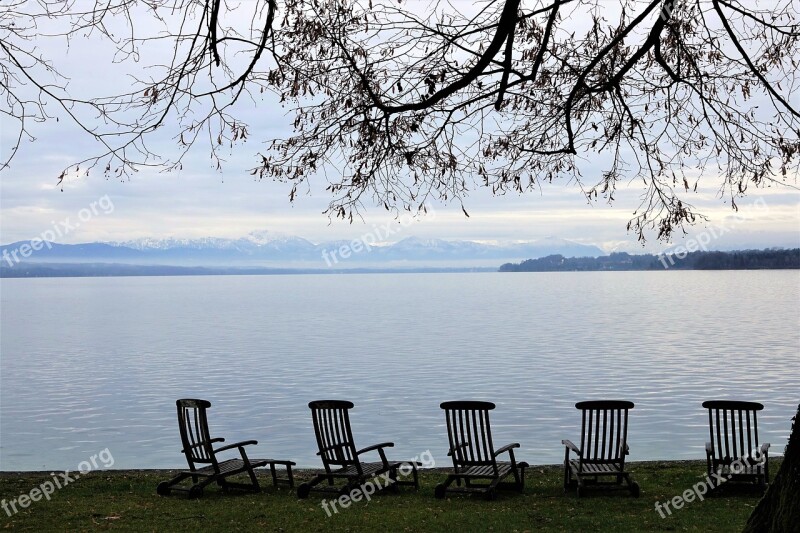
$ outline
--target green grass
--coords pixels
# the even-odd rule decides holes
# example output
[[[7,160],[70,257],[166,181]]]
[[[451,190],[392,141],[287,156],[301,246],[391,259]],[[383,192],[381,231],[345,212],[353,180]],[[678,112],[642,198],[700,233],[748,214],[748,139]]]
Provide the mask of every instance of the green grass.
[[[298,500],[292,490],[272,488],[265,471],[261,478],[265,491],[260,494],[233,492],[226,494],[214,486],[207,488],[202,498],[190,501],[182,495],[159,497],[155,491],[156,484],[170,475],[163,471],[114,471],[89,473],[53,494],[50,501],[38,501],[10,517],[0,509],[0,528],[37,531],[86,531],[93,530],[152,531],[520,531],[740,531],[760,496],[758,489],[728,487],[718,494],[690,503],[666,518],[661,518],[654,508],[655,502],[673,498],[700,481],[705,469],[705,462],[649,462],[631,464],[631,471],[642,488],[641,498],[631,498],[626,491],[592,492],[580,500],[572,493],[565,495],[561,487],[561,469],[556,467],[532,467],[527,472],[525,493],[501,492],[497,501],[487,501],[475,496],[455,496],[437,501],[433,496],[433,487],[445,477],[441,470],[421,474],[421,490],[403,488],[397,493],[387,492],[373,496],[371,501],[356,503],[329,517],[320,505],[321,494],[314,492],[308,500]],[[0,473],[0,498],[10,500],[27,493],[51,477],[46,474]],[[776,473],[780,461],[774,459],[769,466]],[[298,478],[308,477],[308,472],[300,472]]]

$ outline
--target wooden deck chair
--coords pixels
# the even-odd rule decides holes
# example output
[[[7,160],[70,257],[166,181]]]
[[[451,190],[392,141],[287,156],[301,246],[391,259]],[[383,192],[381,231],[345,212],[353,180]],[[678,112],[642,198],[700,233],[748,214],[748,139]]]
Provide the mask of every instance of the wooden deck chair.
[[[224,490],[235,488],[259,492],[260,488],[254,469],[269,465],[274,486],[281,482],[293,487],[292,467],[296,463],[289,461],[266,459],[252,459],[247,456],[245,446],[258,444],[254,439],[227,445],[214,449],[214,444],[224,442],[224,438],[211,438],[208,425],[207,410],[211,405],[209,401],[196,399],[178,399],[176,403],[180,434],[183,447],[182,452],[185,456],[189,466],[189,471],[183,471],[168,481],[161,482],[157,487],[157,493],[162,496],[169,495],[173,490],[185,492],[192,498],[201,497],[204,487],[215,482]],[[238,449],[240,457],[220,461],[217,455],[221,452]],[[229,482],[226,478],[245,473],[250,477],[250,483],[239,483]],[[287,478],[278,478],[276,465],[283,465],[287,474]],[[181,486],[182,481],[191,478],[192,483],[187,486]]]
[[[564,491],[576,488],[578,497],[585,495],[587,486],[595,486],[624,488],[623,480],[632,495],[638,497],[641,489],[625,469],[625,459],[629,452],[627,441],[628,411],[634,407],[634,403],[627,401],[586,401],[578,403],[574,406],[582,412],[581,446],[577,446],[569,440],[561,440],[565,447],[564,472]],[[574,452],[578,457],[571,460],[569,452]],[[610,481],[603,480],[610,477]]]
[[[346,494],[377,476],[389,475],[386,481],[377,480],[378,487],[372,487],[380,490],[389,487],[396,488],[401,485],[410,485],[419,488],[417,467],[418,463],[414,461],[388,461],[384,448],[393,447],[395,443],[385,442],[357,450],[355,446],[350,424],[349,412],[354,406],[353,402],[337,400],[322,400],[309,403],[320,457],[325,470],[316,474],[313,479],[299,485],[297,493],[299,498],[303,499],[308,497],[311,490],[336,493],[340,495]],[[379,454],[380,462],[362,462],[361,455],[375,451]],[[412,474],[412,479],[407,481],[398,477],[398,472]],[[342,486],[336,486],[336,480],[345,481]],[[319,486],[321,482],[327,482],[327,485]]]
[[[759,444],[757,414],[763,407],[762,403],[739,401],[713,400],[704,402],[702,406],[708,410],[710,441],[706,442],[707,473],[711,480],[742,481],[756,483],[763,489],[769,484],[768,452],[771,444],[765,443]]]
[[[489,412],[495,408],[495,403],[480,401],[450,401],[439,404],[445,412],[449,443],[448,455],[452,458],[453,471],[444,482],[435,487],[435,498],[444,498],[447,491],[459,493],[481,493],[488,499],[496,499],[496,488],[512,488],[521,492],[524,490],[524,471],[529,465],[525,462],[516,462],[514,448],[520,447],[518,443],[509,444],[498,449],[494,448],[489,420]],[[498,461],[497,457],[504,453],[508,453],[509,461]],[[502,482],[509,475],[513,476],[514,482]],[[456,482],[456,487],[451,488],[452,482]]]

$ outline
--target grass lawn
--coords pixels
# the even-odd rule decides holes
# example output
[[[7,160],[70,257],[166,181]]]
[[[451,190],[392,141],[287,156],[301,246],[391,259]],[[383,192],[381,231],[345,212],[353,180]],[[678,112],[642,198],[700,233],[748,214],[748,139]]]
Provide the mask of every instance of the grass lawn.
[[[433,487],[445,477],[442,470],[422,472],[419,493],[404,487],[399,493],[385,492],[328,516],[319,503],[328,494],[312,493],[308,500],[300,500],[287,488],[273,489],[264,470],[261,478],[265,491],[260,494],[233,492],[225,494],[214,486],[207,488],[202,499],[188,500],[181,494],[161,498],[155,491],[156,483],[169,477],[166,471],[97,471],[83,476],[53,494],[50,501],[38,500],[10,517],[0,509],[0,528],[36,531],[87,531],[92,530],[153,531],[572,531],[740,531],[760,496],[756,488],[727,486],[718,494],[691,502],[663,519],[655,509],[655,502],[672,499],[704,478],[705,462],[648,462],[630,464],[634,478],[642,487],[641,498],[631,498],[626,491],[592,492],[580,500],[572,493],[565,495],[561,487],[561,468],[534,466],[527,471],[525,494],[501,491],[498,500],[487,501],[475,496],[455,496],[439,501],[433,497]],[[52,478],[46,473],[0,473],[0,499],[13,500]],[[780,458],[769,463],[773,476],[780,464]],[[298,472],[298,479],[309,478],[308,472]]]

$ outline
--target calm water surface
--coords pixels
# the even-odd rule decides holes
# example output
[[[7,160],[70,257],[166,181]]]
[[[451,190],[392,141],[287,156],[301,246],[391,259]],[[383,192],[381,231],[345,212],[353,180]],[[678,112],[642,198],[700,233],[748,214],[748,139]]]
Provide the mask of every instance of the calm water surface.
[[[579,438],[579,415],[573,403],[584,399],[619,398],[636,402],[630,423],[631,459],[702,458],[706,429],[701,401],[713,398],[759,400],[767,406],[760,420],[762,439],[773,443],[773,452],[782,453],[800,394],[800,271],[715,272],[662,272],[490,274],[374,274],[370,275],[5,279],[0,283],[0,470],[74,469],[80,462],[107,447],[115,457],[114,468],[182,467],[174,403],[179,396],[210,399],[212,432],[229,440],[259,439],[253,455],[292,459],[302,466],[318,466],[307,401],[328,398],[350,399],[357,405],[352,415],[357,447],[390,440],[396,442],[393,458],[409,458],[430,449],[441,466],[446,464],[446,436],[439,402],[454,399],[486,399],[499,405],[491,417],[496,445],[521,442],[520,458],[534,464],[559,463],[563,458],[562,438]]]

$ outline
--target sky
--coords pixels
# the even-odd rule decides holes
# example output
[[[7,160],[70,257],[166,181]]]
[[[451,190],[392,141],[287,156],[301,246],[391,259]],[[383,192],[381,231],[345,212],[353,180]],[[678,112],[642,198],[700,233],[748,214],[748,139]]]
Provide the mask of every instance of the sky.
[[[222,172],[213,169],[203,148],[192,152],[182,171],[169,174],[142,171],[128,179],[106,179],[100,171],[66,180],[62,191],[55,180],[63,166],[92,152],[97,147],[66,119],[32,125],[35,142],[24,142],[10,168],[0,173],[0,244],[49,236],[48,230],[61,227],[56,242],[71,243],[175,237],[240,237],[261,230],[304,237],[314,242],[356,238],[378,226],[398,223],[382,207],[366,206],[361,219],[352,224],[323,215],[328,203],[324,179],[317,176],[309,190],[302,190],[295,202],[290,204],[287,184],[255,180],[247,171],[257,163],[256,155],[270,136],[287,136],[291,131],[291,119],[272,96],[266,94],[252,111],[250,140],[230,155]],[[795,188],[800,182],[789,180],[795,187],[775,187],[753,190],[739,202],[739,212],[732,211],[728,201],[717,194],[718,181],[709,176],[691,201],[709,220],[688,229],[688,235],[676,234],[671,243],[658,242],[652,232],[644,245],[625,229],[643,194],[636,182],[622,184],[614,205],[597,202],[588,203],[575,184],[559,182],[543,185],[542,190],[496,197],[477,184],[463,202],[470,216],[466,218],[459,203],[428,205],[431,213],[389,240],[412,236],[453,240],[512,241],[557,237],[598,246],[607,251],[654,252],[695,239],[708,240],[708,249],[732,249],[800,246],[800,192]],[[126,83],[119,66],[112,65],[111,50],[88,38],[72,42],[68,51],[57,41],[42,40],[38,46],[43,55],[51,58],[70,78],[70,91],[80,94],[109,90]],[[0,124],[0,143],[4,157],[14,133],[5,116]],[[171,152],[174,142],[169,139],[155,139],[154,151]]]

